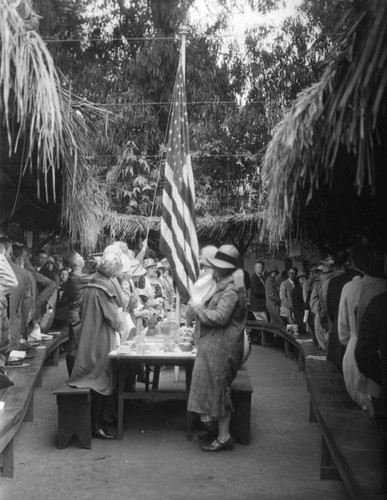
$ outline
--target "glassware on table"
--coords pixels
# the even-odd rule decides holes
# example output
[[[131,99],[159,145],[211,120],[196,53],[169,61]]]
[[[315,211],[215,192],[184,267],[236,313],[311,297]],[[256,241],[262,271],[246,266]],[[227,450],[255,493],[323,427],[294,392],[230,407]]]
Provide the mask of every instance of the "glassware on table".
[[[145,354],[146,346],[145,341],[145,337],[143,336],[137,336],[136,341],[136,346],[137,354]]]

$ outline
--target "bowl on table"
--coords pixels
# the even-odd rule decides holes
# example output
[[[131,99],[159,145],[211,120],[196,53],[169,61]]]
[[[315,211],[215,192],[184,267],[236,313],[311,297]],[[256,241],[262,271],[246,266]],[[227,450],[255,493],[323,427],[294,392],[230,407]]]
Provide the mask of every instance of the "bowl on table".
[[[178,344],[181,351],[185,352],[189,352],[193,350],[193,347],[191,343],[187,342],[181,342]]]

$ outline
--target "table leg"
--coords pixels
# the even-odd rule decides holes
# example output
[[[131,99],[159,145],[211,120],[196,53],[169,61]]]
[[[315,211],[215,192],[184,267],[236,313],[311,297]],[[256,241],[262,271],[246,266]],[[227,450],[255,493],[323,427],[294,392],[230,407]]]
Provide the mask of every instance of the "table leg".
[[[123,431],[124,408],[124,404],[125,400],[124,398],[125,386],[125,363],[118,359],[118,371],[117,369],[118,377],[118,439],[122,441]]]
[[[186,387],[187,397],[190,391],[191,382],[192,378],[192,374],[193,366],[188,365],[187,364],[185,368],[186,376]]]
[[[153,379],[152,382],[152,392],[157,392],[159,384],[160,372],[161,366],[159,365],[154,365]]]

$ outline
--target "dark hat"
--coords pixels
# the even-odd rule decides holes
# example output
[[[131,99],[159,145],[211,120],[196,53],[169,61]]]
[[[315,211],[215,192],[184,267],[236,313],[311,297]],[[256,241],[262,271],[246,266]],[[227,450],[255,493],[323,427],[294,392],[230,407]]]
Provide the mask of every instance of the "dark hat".
[[[274,272],[277,274],[279,274],[279,271],[277,267],[276,266],[272,266],[267,269],[267,273],[270,274]]]

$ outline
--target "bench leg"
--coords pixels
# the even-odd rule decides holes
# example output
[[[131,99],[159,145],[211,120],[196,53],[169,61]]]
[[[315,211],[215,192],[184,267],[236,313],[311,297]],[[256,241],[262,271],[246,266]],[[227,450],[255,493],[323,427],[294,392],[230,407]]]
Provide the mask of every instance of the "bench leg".
[[[305,369],[305,364],[304,357],[300,351],[299,350],[297,355],[298,357],[298,371],[304,371]]]
[[[3,477],[12,478],[13,478],[14,472],[14,436],[4,449],[2,453],[3,458],[2,475]]]
[[[43,371],[43,369],[41,368],[38,375],[36,379],[35,387],[39,388],[42,387]]]
[[[340,476],[332,460],[331,455],[327,446],[324,439],[322,439],[321,461],[320,476],[321,480],[329,479],[334,480],[341,480]]]
[[[33,420],[33,416],[34,398],[34,394],[32,391],[29,403],[23,420],[25,422],[32,422]]]
[[[311,400],[309,402],[309,422],[312,423],[316,423],[317,421],[317,419],[314,410]]]
[[[53,366],[57,367],[59,363],[59,345],[53,352],[51,356],[50,363],[51,366]]]
[[[45,365],[50,366],[55,366],[57,367],[59,363],[59,347],[55,349],[46,360],[45,363]]]

